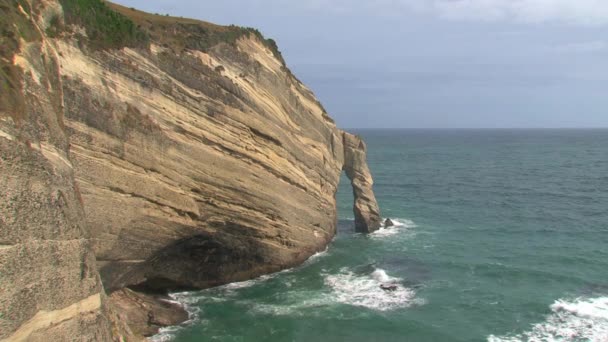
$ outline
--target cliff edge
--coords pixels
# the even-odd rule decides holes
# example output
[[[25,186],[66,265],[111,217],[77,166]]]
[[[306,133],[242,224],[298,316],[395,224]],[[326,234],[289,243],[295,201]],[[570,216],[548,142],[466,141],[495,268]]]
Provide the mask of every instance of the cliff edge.
[[[0,340],[74,339],[102,341],[132,339],[153,333],[154,329],[132,329],[121,322],[143,321],[147,315],[127,314],[124,308],[147,307],[150,299],[142,294],[160,294],[175,290],[207,288],[295,266],[326,247],[336,233],[336,194],[341,172],[345,171],[353,186],[356,230],[369,233],[380,227],[380,215],[372,189],[372,178],[366,163],[366,146],[360,138],[338,129],[314,95],[289,71],[274,41],[263,38],[256,30],[232,26],[226,27],[193,20],[154,15],[97,0],[0,0],[2,38],[0,112],[0,186],[5,189],[0,207],[0,287],[10,290],[0,292]]]

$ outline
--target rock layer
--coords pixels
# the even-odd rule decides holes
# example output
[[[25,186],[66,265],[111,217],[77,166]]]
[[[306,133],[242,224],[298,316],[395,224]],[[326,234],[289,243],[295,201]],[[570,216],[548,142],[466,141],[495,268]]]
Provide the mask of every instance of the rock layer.
[[[0,268],[2,285],[0,327],[0,338],[17,338],[65,340],[81,335],[83,340],[103,341],[134,338],[113,307],[135,308],[125,298],[147,303],[151,301],[127,291],[127,287],[147,292],[206,288],[295,266],[326,247],[336,233],[336,190],[343,169],[351,180],[355,197],[354,211],[357,231],[370,232],[380,227],[380,218],[365,157],[366,147],[361,139],[338,129],[312,93],[289,71],[274,44],[254,31],[218,26],[196,21],[156,16],[112,4],[112,8],[128,17],[150,37],[146,44],[99,49],[88,43],[87,30],[65,21],[58,0],[0,1],[0,9],[10,15],[9,27],[24,26],[12,33],[14,51],[2,50],[3,81],[18,97],[0,96],[0,147],[3,199],[0,208]],[[24,27],[35,33],[27,40],[20,36]],[[134,321],[145,321],[145,316],[130,314]],[[108,301],[98,274],[112,299]],[[137,328],[139,334],[153,333]]]
[[[0,341],[62,341],[68,339],[78,341],[111,341],[113,329],[90,240],[80,196],[74,180],[73,168],[68,151],[69,139],[64,128],[62,103],[63,95],[56,51],[52,43],[45,38],[46,18],[61,9],[44,2],[17,2],[1,0],[0,5],[2,20],[1,60],[2,82],[0,118],[0,275]],[[7,84],[15,91],[7,92]],[[115,329],[115,337],[121,334]]]
[[[352,185],[354,197],[354,205],[353,209],[355,217],[355,228],[357,232],[370,233],[379,229],[382,223],[378,206],[372,187],[373,185],[373,180],[366,161],[366,146],[363,140],[357,136],[344,132],[343,135],[344,157],[344,163],[343,168]]]

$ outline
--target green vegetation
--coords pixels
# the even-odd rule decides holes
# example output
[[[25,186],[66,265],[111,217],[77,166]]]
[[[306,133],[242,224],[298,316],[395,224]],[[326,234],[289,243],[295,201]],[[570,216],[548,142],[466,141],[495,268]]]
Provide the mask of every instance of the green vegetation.
[[[147,47],[149,44],[149,36],[142,30],[136,26],[134,22],[125,16],[109,8],[103,0],[59,0],[64,10],[65,19],[66,23],[79,25],[85,27],[88,37],[88,42],[92,47],[101,49],[129,47]]]
[[[239,38],[250,35],[253,35],[263,42],[265,46],[271,50],[275,57],[285,64],[280,52],[275,41],[271,39],[265,39],[258,29],[233,25],[227,26],[222,26],[198,20],[192,19],[172,17],[165,15],[147,13],[142,11],[112,3],[107,4],[113,10],[129,18],[139,27],[147,31],[153,41],[163,46],[170,47],[175,51],[179,52],[183,49],[194,49],[206,52],[211,48],[221,43],[225,43],[234,46]]]
[[[42,39],[39,33],[23,13],[18,9],[23,7],[23,11],[29,14],[31,10],[27,1],[21,0],[0,0],[0,113],[10,115],[15,121],[19,121],[22,117],[25,110],[25,101],[21,90],[23,79],[23,71],[13,63],[13,56],[19,52],[20,45],[20,41],[24,40],[28,42]]]

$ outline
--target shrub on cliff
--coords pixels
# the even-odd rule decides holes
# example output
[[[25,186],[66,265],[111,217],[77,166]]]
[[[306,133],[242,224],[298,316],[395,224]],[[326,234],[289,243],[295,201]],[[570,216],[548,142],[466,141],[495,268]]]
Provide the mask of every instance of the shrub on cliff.
[[[136,26],[134,22],[125,16],[109,8],[106,3],[100,0],[59,0],[64,10],[65,19],[66,23],[78,25],[84,27],[89,38],[87,42],[94,48],[107,49],[107,48],[138,47],[147,47],[149,43],[148,35],[142,30]]]

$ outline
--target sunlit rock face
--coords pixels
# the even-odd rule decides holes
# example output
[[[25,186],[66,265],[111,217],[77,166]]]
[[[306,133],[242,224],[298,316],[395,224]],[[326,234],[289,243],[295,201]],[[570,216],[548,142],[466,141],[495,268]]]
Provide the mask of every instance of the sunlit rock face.
[[[92,336],[89,340],[104,341],[119,336],[130,339],[130,330],[120,324],[105,294],[128,287],[146,292],[204,288],[241,280],[295,266],[326,247],[336,233],[336,190],[343,170],[351,180],[355,197],[356,230],[369,233],[381,225],[362,139],[338,129],[314,95],[289,71],[274,44],[253,31],[232,35],[232,28],[183,19],[156,16],[111,4],[112,8],[128,17],[150,37],[145,43],[100,48],[88,43],[87,30],[66,20],[59,1],[0,1],[13,24],[25,25],[36,33],[27,39],[14,38],[15,48],[2,54],[3,67],[19,66],[10,72],[13,100],[1,97],[0,144],[3,200],[0,204],[0,262],[2,289],[0,304],[11,309],[0,317],[0,339],[16,334],[47,337]]]
[[[371,174],[366,161],[366,145],[360,137],[344,132],[343,134],[344,138],[343,142],[345,159],[343,167],[352,185],[354,197],[355,230],[359,232],[370,233],[379,229],[382,223],[379,208],[372,189],[373,181]]]
[[[0,103],[0,208],[0,341],[47,341],[86,340],[111,341],[113,335],[119,338],[122,333],[110,323],[112,314],[106,305],[106,296],[101,285],[80,195],[74,179],[73,165],[69,153],[69,139],[63,119],[61,72],[55,44],[45,36],[45,25],[50,15],[61,15],[60,9],[55,2],[4,1],[0,2],[0,31],[2,35],[0,57],[1,76]]]

